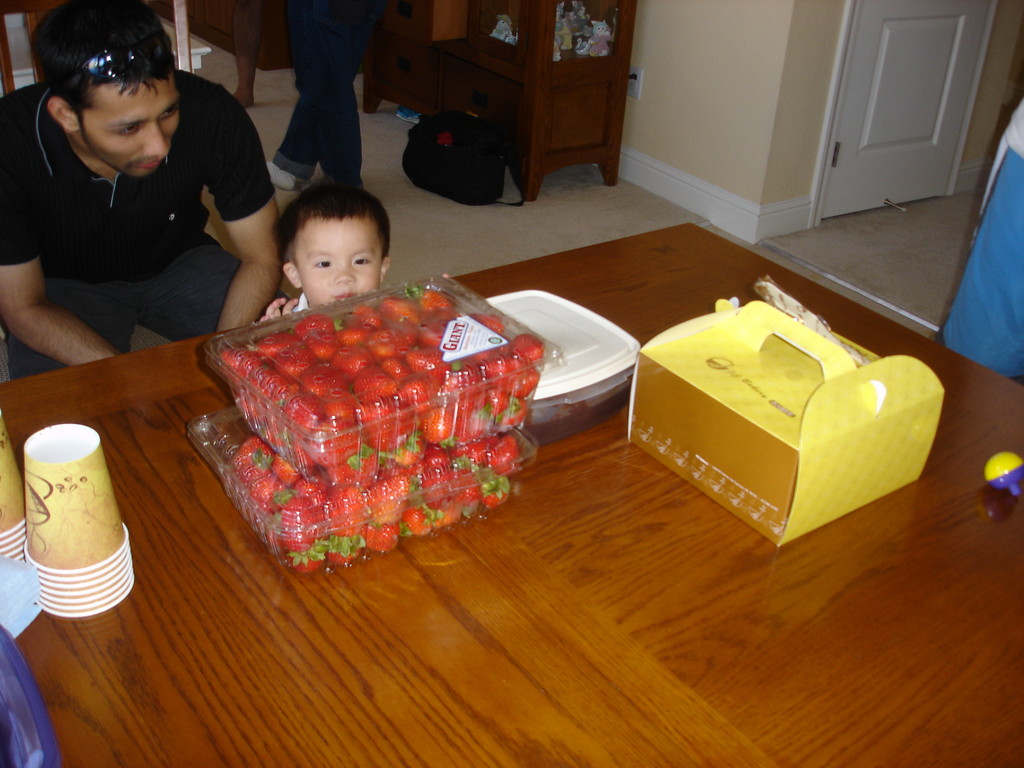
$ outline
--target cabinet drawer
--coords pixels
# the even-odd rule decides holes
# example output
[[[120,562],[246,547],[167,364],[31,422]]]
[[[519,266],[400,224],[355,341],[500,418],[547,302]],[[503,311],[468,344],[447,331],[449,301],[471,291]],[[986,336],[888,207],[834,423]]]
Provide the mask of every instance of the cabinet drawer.
[[[443,111],[451,110],[466,111],[504,126],[514,141],[516,136],[521,88],[520,84],[452,56],[444,56],[444,78],[441,97],[441,107]]]
[[[381,83],[413,96],[424,102],[436,105],[440,65],[440,52],[436,49],[412,41],[379,28],[375,30],[371,55],[374,78]]]
[[[468,0],[389,0],[380,23],[387,30],[424,44],[436,41],[462,38],[466,36],[468,12]]]

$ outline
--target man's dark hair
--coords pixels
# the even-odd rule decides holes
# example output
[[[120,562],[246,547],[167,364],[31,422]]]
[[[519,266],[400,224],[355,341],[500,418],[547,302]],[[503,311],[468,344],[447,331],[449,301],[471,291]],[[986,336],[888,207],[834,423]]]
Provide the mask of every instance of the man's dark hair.
[[[118,84],[122,92],[135,93],[140,86],[167,79],[173,73],[174,59],[171,44],[158,17],[143,0],[71,0],[49,13],[37,30],[35,46],[47,84],[53,93],[63,98],[76,110],[89,106],[89,90],[91,86],[111,83]],[[86,62],[108,51],[124,62],[115,76],[97,76],[84,70]],[[149,54],[128,56],[128,52],[147,42],[145,47]]]
[[[306,188],[285,209],[278,221],[276,229],[281,258],[288,261],[299,230],[310,220],[317,219],[329,221],[353,218],[369,220],[376,227],[382,250],[381,256],[388,256],[390,245],[390,225],[389,218],[380,200],[365,190],[332,183],[321,183]]]

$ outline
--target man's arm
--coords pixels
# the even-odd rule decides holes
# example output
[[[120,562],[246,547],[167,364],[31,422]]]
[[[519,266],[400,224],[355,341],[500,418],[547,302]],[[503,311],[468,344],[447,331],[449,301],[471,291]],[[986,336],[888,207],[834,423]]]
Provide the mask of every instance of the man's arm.
[[[224,223],[233,243],[235,252],[241,263],[231,283],[219,321],[217,330],[221,331],[249,324],[260,318],[264,310],[276,294],[283,277],[273,230],[278,214],[276,202],[272,197],[266,206],[246,218]]]
[[[40,258],[22,264],[0,266],[0,316],[10,332],[26,345],[38,352],[66,365],[84,363],[118,354],[118,350],[69,310],[46,300],[45,283]]]

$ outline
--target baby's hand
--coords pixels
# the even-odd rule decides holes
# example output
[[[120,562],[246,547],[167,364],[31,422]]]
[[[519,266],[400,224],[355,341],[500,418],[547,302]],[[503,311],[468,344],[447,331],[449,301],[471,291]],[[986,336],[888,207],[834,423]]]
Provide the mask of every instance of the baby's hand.
[[[286,315],[291,314],[298,302],[298,298],[292,298],[290,299],[283,297],[276,299],[269,304],[259,322],[280,318]]]

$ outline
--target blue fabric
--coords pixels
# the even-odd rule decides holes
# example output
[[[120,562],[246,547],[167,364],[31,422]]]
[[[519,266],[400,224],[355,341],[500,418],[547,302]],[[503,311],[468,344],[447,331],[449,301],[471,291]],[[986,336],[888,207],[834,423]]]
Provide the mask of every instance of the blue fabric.
[[[59,278],[45,280],[47,299],[70,310],[121,352],[128,352],[134,325],[139,324],[173,341],[215,332],[228,288],[240,263],[235,257],[218,246],[202,246],[184,253],[162,272],[151,278],[139,282],[121,281],[95,283]],[[14,336],[8,336],[10,378],[14,379],[64,367],[60,363],[29,348]]]
[[[361,173],[362,158],[358,106],[353,80],[357,74],[375,22],[383,13],[386,0],[371,0],[365,21],[351,25],[337,23],[331,15],[327,0],[289,0],[288,14],[294,71],[299,97],[284,138],[274,157],[275,165],[301,179],[309,179],[319,163],[325,176],[338,183],[356,187],[362,186]]]
[[[1006,376],[1018,377],[1024,374],[1024,158],[1011,150],[1006,153],[984,212],[958,291],[948,317],[940,333],[940,340],[951,349]]]

